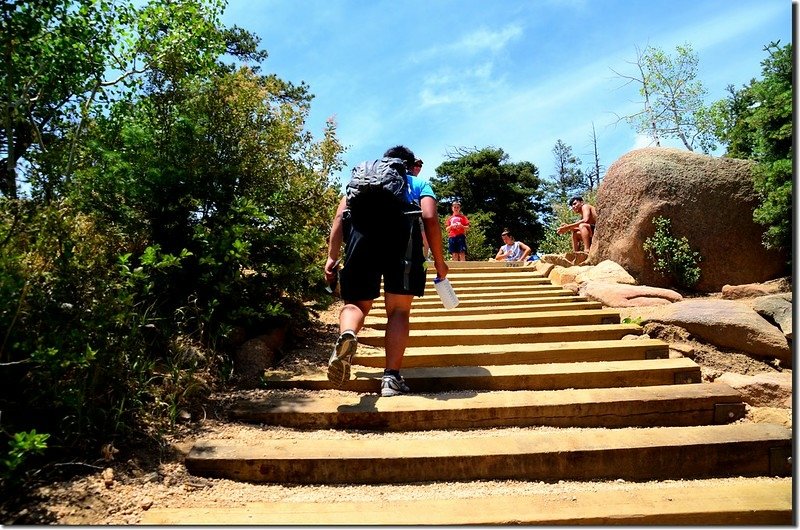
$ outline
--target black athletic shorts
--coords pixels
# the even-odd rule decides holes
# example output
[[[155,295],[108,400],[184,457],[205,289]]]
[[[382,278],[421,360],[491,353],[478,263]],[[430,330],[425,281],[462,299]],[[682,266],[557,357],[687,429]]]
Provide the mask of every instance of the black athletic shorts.
[[[343,300],[350,302],[354,301],[373,300],[380,296],[381,278],[386,293],[422,296],[424,292],[426,279],[419,216],[387,216],[360,220],[347,212],[343,217],[343,224],[345,247],[345,260],[340,275],[341,295]],[[412,240],[412,250],[409,274],[409,289],[404,289],[405,262],[410,229]]]

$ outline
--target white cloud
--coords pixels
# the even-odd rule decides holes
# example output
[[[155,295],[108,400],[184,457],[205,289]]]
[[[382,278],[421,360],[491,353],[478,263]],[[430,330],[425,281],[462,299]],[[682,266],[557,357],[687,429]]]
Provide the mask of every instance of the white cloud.
[[[454,43],[451,47],[457,50],[462,50],[473,53],[477,53],[484,50],[488,50],[495,53],[503,49],[510,41],[520,37],[523,32],[522,27],[517,25],[509,25],[499,31],[492,31],[482,28],[464,37],[458,42]]]
[[[495,31],[485,28],[481,28],[463,36],[455,42],[431,47],[417,54],[412,60],[417,63],[432,60],[445,56],[453,59],[459,56],[471,56],[485,52],[498,53],[511,41],[520,38],[523,34],[523,28],[519,25],[513,24]]]
[[[705,21],[697,21],[694,25],[688,26],[676,32],[669,40],[676,42],[690,42],[695,50],[700,50],[720,44],[737,37],[767,23],[775,17],[777,13],[785,12],[788,17],[791,13],[790,5],[779,2],[763,2],[756,5],[749,6],[738,10],[727,10],[718,17]],[[736,8],[736,3],[731,3],[732,7]]]
[[[632,145],[631,150],[636,149],[648,147],[652,147],[656,145],[654,140],[650,137],[642,134],[637,134]]]
[[[463,104],[469,103],[473,99],[471,95],[464,90],[457,90],[447,89],[437,92],[430,88],[423,88],[419,94],[420,106],[424,108],[442,105]]]
[[[609,68],[627,64],[634,56],[633,44],[620,44],[619,48],[584,65],[570,65],[567,58],[558,70],[543,72],[532,77],[528,86],[518,83],[514,86],[477,75],[477,70],[442,75],[438,83],[425,84],[420,96],[428,106],[462,103],[467,103],[472,106],[440,132],[441,138],[458,138],[456,145],[499,145],[515,159],[525,159],[540,163],[549,163],[551,147],[559,137],[579,153],[588,142],[593,121],[599,135],[617,122],[614,112],[621,116],[635,113],[642,106],[635,100],[638,96],[634,88],[619,88],[620,81]],[[670,34],[651,35],[650,43],[668,50],[677,43],[691,40],[696,50],[735,39],[739,34],[766,23],[770,16],[769,9],[762,13],[755,7],[749,6],[734,13],[726,12],[711,20],[696,20],[694,24]],[[623,120],[607,140],[612,152],[604,152],[601,144],[601,156],[613,159],[621,154],[617,150],[630,146],[628,150],[654,145],[652,139],[637,134]],[[682,147],[679,143],[662,139],[661,146]],[[453,80],[461,77],[462,83],[457,86]],[[475,43],[481,42],[481,38],[475,37]],[[771,10],[774,18],[775,5]]]
[[[307,79],[317,96],[311,112],[338,113],[340,138],[352,148],[346,157],[350,162],[379,155],[386,146],[404,141],[426,160],[424,174],[431,174],[449,146],[502,147],[515,160],[529,160],[541,166],[543,176],[550,173],[553,144],[560,138],[580,156],[586,152],[593,121],[598,135],[601,163],[608,165],[623,153],[652,143],[623,121],[615,124],[617,116],[631,115],[642,107],[635,87],[619,87],[623,83],[609,68],[629,73],[637,45],[653,44],[671,53],[675,45],[689,42],[700,55],[700,78],[720,74],[721,82],[738,82],[733,73],[743,70],[745,79],[758,74],[758,60],[748,59],[751,69],[742,68],[743,58],[728,48],[751,46],[762,59],[761,47],[771,38],[751,44],[753,35],[762,26],[782,37],[781,16],[791,14],[787,0],[742,0],[726,5],[711,0],[677,25],[653,19],[652,25],[626,23],[627,11],[641,10],[619,2],[619,26],[600,24],[597,3],[580,0],[511,1],[500,10],[488,10],[472,1],[466,15],[438,10],[442,17],[428,17],[415,34],[376,56],[386,59],[396,53],[398,58],[386,78],[396,79],[377,88],[358,77],[375,57],[367,53],[353,66],[344,61],[331,71],[326,71],[342,44],[352,45],[351,38],[332,39],[330,49],[298,47],[275,22],[264,36],[281,41],[266,41],[273,63],[283,58],[285,71],[300,71],[289,79]],[[555,21],[586,15],[603,30],[560,41],[564,36]],[[649,13],[677,9],[672,2],[642,2]],[[292,44],[280,56],[271,42]],[[335,36],[340,26],[327,24],[325,29]],[[305,15],[296,31],[307,31]],[[292,29],[286,16],[277,20]],[[689,11],[691,1],[677,2]]]
[[[432,75],[425,76],[418,97],[420,107],[425,108],[441,105],[472,104],[486,97],[488,93],[499,90],[503,84],[504,80],[503,76],[493,76],[494,64],[489,61],[459,71],[449,68],[445,68]]]

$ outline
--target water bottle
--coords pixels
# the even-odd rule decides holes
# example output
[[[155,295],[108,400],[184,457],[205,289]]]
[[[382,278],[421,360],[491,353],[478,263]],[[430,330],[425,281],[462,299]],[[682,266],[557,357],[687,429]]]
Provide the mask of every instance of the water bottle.
[[[339,268],[340,260],[336,260],[333,267],[334,273],[334,277],[330,284],[325,287],[326,292],[330,294],[335,294],[337,290],[339,277]]]
[[[441,279],[435,277],[434,284],[437,292],[445,308],[450,309],[454,308],[460,304],[456,294],[454,291],[452,286],[447,278]]]

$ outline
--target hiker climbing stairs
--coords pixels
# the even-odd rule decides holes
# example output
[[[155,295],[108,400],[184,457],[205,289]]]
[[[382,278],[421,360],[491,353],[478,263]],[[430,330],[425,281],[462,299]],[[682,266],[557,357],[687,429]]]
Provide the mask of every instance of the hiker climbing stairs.
[[[278,370],[265,374],[263,394],[238,401],[229,409],[230,420],[291,429],[294,435],[248,443],[232,440],[199,439],[184,461],[190,474],[258,483],[293,484],[397,484],[492,480],[542,481],[625,481],[625,485],[600,499],[589,488],[568,498],[534,494],[514,499],[499,498],[418,500],[367,507],[351,497],[335,503],[336,510],[307,503],[254,503],[234,511],[150,510],[144,523],[289,524],[397,524],[402,521],[382,514],[403,505],[403,524],[738,524],[791,523],[791,431],[783,426],[739,422],[746,410],[738,392],[724,383],[702,383],[699,365],[687,358],[670,359],[667,343],[642,336],[641,326],[621,322],[619,313],[555,285],[530,267],[509,267],[502,263],[452,262],[448,276],[460,300],[458,308],[444,310],[430,281],[424,297],[414,302],[402,373],[414,394],[385,398],[379,395],[386,316],[381,299],[376,301],[362,331],[349,382],[337,391],[327,379],[322,362],[317,371],[297,374]],[[331,433],[329,444],[303,435],[310,430]],[[688,481],[680,489],[648,481]],[[713,482],[723,477],[740,477],[735,486]],[[459,431],[459,436],[437,437],[437,431]],[[298,395],[298,389],[318,391]]]

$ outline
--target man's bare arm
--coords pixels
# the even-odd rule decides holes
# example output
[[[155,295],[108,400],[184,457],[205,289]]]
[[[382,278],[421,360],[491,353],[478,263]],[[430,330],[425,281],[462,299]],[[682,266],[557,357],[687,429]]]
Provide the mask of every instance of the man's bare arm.
[[[437,272],[437,277],[441,278],[445,278],[449,269],[444,259],[442,241],[438,215],[436,209],[436,200],[429,196],[423,196],[420,201],[423,225],[428,244],[434,260],[434,266]]]
[[[329,243],[328,256],[324,270],[326,281],[331,282],[333,281],[335,274],[334,268],[339,255],[343,239],[342,212],[346,209],[346,197],[342,197],[336,212],[332,221],[331,230],[329,238]]]

